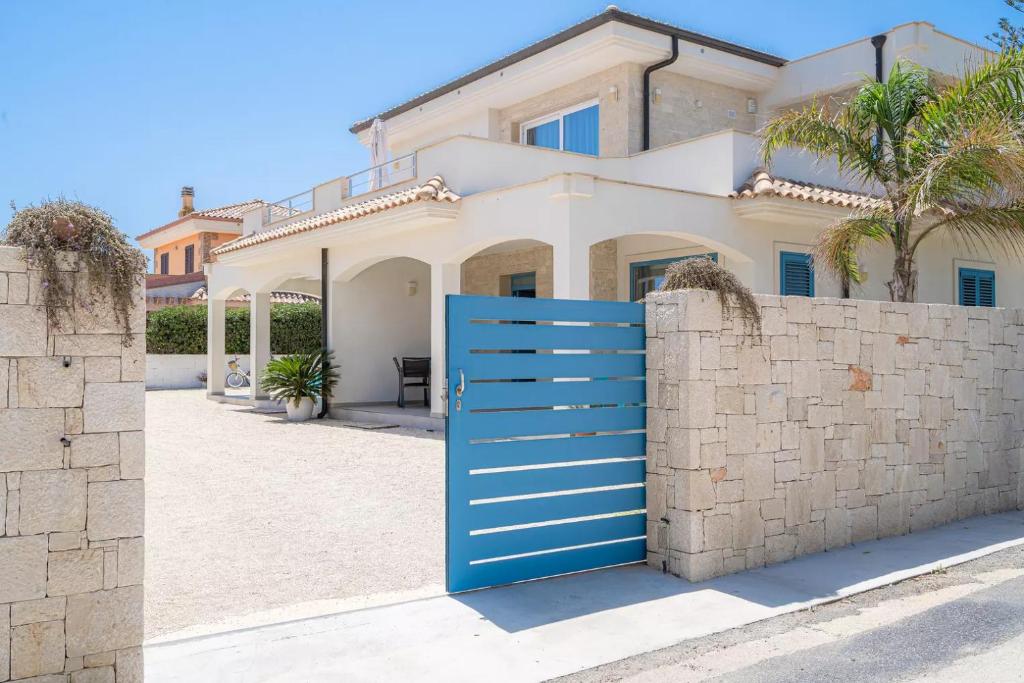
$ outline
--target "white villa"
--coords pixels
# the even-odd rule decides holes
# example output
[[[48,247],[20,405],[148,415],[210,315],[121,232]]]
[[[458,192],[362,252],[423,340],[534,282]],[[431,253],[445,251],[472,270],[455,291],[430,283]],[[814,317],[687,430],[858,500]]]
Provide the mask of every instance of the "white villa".
[[[656,286],[668,263],[688,256],[711,255],[757,292],[841,297],[840,285],[810,268],[809,251],[824,226],[872,198],[842,184],[835,172],[798,153],[780,155],[772,170],[759,169],[757,130],[777,110],[805,105],[813,97],[842,96],[880,65],[886,73],[896,59],[910,59],[949,79],[985,57],[985,50],[920,21],[799,59],[788,60],[611,8],[594,17],[351,127],[351,132],[369,145],[373,120],[383,121],[390,161],[365,171],[329,180],[299,194],[242,215],[241,236],[212,250],[218,260],[208,265],[210,395],[223,394],[225,301],[243,292],[252,297],[252,363],[259,368],[269,357],[269,294],[276,289],[323,289],[328,343],[343,376],[331,411],[353,411],[358,404],[394,403],[398,391],[393,357],[431,357],[430,415],[443,415],[445,295],[456,293],[614,300],[637,299]],[[1024,275],[1019,264],[985,253],[964,253],[936,239],[920,255],[920,301],[960,304],[965,277],[976,304],[1010,306],[1024,306]],[[882,248],[864,255],[867,282],[850,293],[852,297],[886,299],[892,256]],[[263,397],[258,382],[252,383],[251,399]]]

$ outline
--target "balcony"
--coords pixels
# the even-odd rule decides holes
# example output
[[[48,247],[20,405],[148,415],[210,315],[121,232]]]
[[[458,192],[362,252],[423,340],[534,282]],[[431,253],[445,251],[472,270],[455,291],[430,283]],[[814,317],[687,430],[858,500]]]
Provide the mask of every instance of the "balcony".
[[[761,164],[759,156],[759,139],[753,134],[731,130],[725,130],[625,157],[598,157],[462,135],[454,136],[392,160],[318,185],[309,190],[271,203],[243,222],[243,234],[275,227],[311,215],[327,212],[435,175],[443,176],[447,184],[463,196],[520,185],[567,173],[590,175],[605,179],[725,197],[740,187]],[[830,163],[817,164],[811,155],[785,150],[776,155],[774,172],[777,176],[850,190]]]
[[[413,181],[417,178],[417,156],[414,152],[322,184],[300,193],[269,203],[260,210],[258,225],[255,229],[243,229],[244,234],[254,231],[263,230],[306,216],[338,208],[356,199]]]

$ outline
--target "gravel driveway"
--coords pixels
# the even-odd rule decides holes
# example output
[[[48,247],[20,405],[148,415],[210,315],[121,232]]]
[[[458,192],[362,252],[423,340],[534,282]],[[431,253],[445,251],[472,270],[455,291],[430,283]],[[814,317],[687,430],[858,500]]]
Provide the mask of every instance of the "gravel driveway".
[[[207,401],[201,390],[147,392],[146,550],[146,638],[187,629],[182,635],[209,629],[285,619],[443,592],[444,436],[423,431],[399,429],[372,431],[347,428],[332,419],[291,425],[278,415],[257,414],[247,409]]]

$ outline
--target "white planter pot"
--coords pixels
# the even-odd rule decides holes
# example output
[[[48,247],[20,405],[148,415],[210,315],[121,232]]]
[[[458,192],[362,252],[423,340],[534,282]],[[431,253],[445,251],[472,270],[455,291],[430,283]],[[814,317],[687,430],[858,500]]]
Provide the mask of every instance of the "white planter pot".
[[[287,417],[288,421],[304,421],[310,419],[313,413],[315,404],[313,400],[309,398],[301,398],[297,407],[292,399],[285,400]]]

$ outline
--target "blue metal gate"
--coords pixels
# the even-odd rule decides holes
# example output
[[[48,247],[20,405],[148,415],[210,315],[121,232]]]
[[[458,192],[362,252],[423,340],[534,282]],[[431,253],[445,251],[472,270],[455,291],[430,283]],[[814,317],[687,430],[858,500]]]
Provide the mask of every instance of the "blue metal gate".
[[[447,491],[447,589],[454,592],[645,560],[645,337],[643,305],[632,303],[448,295],[446,305],[448,416],[446,451]]]

